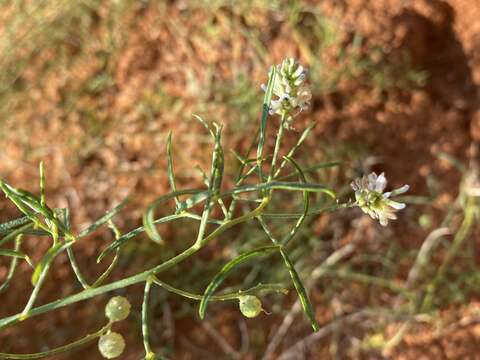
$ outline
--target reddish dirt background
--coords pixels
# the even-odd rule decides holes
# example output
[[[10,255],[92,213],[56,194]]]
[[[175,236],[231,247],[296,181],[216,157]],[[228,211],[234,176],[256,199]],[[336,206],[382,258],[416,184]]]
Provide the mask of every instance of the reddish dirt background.
[[[197,181],[190,170],[194,164],[206,164],[208,157],[194,131],[201,132],[201,127],[181,119],[198,109],[199,102],[207,103],[212,94],[201,92],[209,80],[205,68],[213,67],[214,75],[227,79],[233,77],[229,64],[233,61],[242,65],[251,72],[254,83],[262,83],[267,64],[277,63],[287,54],[296,56],[308,64],[311,54],[298,46],[288,24],[282,18],[266,17],[261,20],[233,15],[228,9],[220,8],[214,15],[200,8],[185,16],[184,1],[168,3],[165,8],[172,22],[162,21],[166,14],[151,5],[127,18],[129,37],[127,44],[119,54],[113,73],[115,84],[98,94],[82,95],[70,112],[64,112],[65,94],[73,91],[103,66],[94,56],[74,61],[66,74],[51,73],[41,82],[33,81],[49,53],[41,54],[32,61],[32,67],[22,76],[34,85],[28,88],[30,103],[15,107],[15,119],[6,123],[2,131],[0,175],[20,187],[31,188],[31,179],[37,179],[36,163],[43,158],[47,164],[49,197],[56,206],[69,205],[73,210],[73,224],[78,229],[96,218],[130,192],[136,193],[129,215],[121,218],[119,225],[128,229],[136,224],[145,205],[168,188],[164,171],[165,159],[157,154],[164,149],[166,134],[171,129],[175,134],[175,146],[182,151],[177,156],[178,171],[188,174],[179,181],[185,187]],[[328,17],[336,18],[344,31],[344,43],[351,41],[352,31],[362,34],[367,41],[381,48],[392,62],[401,61],[404,51],[408,49],[414,66],[426,70],[430,76],[425,88],[406,91],[393,88],[381,91],[348,80],[341,82],[334,92],[314,98],[311,113],[298,121],[298,129],[309,119],[317,120],[315,135],[306,144],[313,150],[317,139],[332,139],[336,143],[362,144],[381,157],[381,168],[393,180],[391,185],[412,184],[412,194],[421,195],[427,192],[427,178],[433,175],[442,182],[433,207],[433,214],[440,215],[458,193],[460,176],[449,163],[438,159],[436,153],[445,152],[466,163],[475,159],[472,150],[480,139],[480,2],[460,0],[439,1],[363,0],[312,2]],[[473,322],[447,333],[438,334],[428,327],[415,329],[388,358],[399,359],[479,359],[480,324]],[[6,331],[5,337],[15,337],[14,351],[31,351],[43,336],[34,335],[58,329],[54,344],[60,344],[94,328],[92,318],[105,299],[97,300],[59,311],[55,317],[42,317]],[[227,31],[212,40],[206,38],[201,25],[211,15],[220,23],[233,19],[225,28],[241,22],[264,29],[270,40],[264,66],[248,38],[240,35],[234,42]],[[197,348],[212,346],[210,337],[199,322],[182,321],[176,324],[177,332],[183,332],[184,338],[169,339],[168,333],[156,328],[172,345],[178,359],[208,359]],[[159,81],[169,99],[182,98],[181,108],[171,112],[162,110],[152,115],[152,121],[146,122],[139,114],[137,103],[155,89]],[[52,274],[41,303],[79,290],[68,281],[72,275],[64,258],[57,266],[61,270]],[[235,311],[224,310],[214,321],[215,328],[237,348],[239,344],[238,327],[232,325],[238,315]],[[403,245],[417,248],[424,239],[425,232],[401,222],[393,226],[394,237]],[[92,274],[99,269],[94,262],[96,251],[107,240],[103,234],[78,247],[78,256]],[[298,359],[327,359],[330,355],[326,338],[303,354],[298,353]],[[20,310],[18,296],[2,295],[1,316]],[[228,130],[225,142],[239,150],[246,147],[246,136]],[[478,302],[463,309],[446,309],[444,316],[458,319],[475,312]],[[57,359],[101,358],[92,347]],[[47,244],[27,243],[26,250],[38,256],[46,250]],[[224,119],[227,130],[236,128],[230,121],[227,106],[215,115]],[[122,359],[136,359],[141,351],[141,345],[129,348]],[[370,354],[340,352],[342,358],[372,358]],[[141,288],[134,290],[134,305],[139,307]],[[93,25],[92,34],[99,37],[105,29]],[[12,209],[1,202],[1,213],[13,213]],[[27,291],[20,285],[14,285],[16,295]],[[6,264],[0,263],[0,278],[6,274]],[[102,125],[100,135],[94,135],[96,122]],[[175,107],[175,100],[157,106]],[[197,87],[191,87],[190,77],[197,79]],[[93,112],[96,118],[89,123],[85,121]],[[27,276],[29,268],[21,268],[22,276]],[[300,330],[295,332],[299,339],[306,334]],[[215,345],[220,358],[227,358]],[[317,314],[327,311],[320,305]],[[326,324],[332,316],[322,316]],[[130,268],[141,265],[134,261]],[[91,131],[92,139],[84,137]]]

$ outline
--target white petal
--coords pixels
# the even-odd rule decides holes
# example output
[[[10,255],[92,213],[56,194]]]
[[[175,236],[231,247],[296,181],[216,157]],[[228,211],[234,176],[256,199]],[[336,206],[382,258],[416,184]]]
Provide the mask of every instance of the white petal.
[[[293,77],[296,78],[300,76],[303,72],[304,68],[303,70],[303,66],[299,65],[295,72],[293,73]]]
[[[392,191],[392,196],[394,196],[402,194],[408,191],[410,187],[408,186],[410,185],[405,185]]]
[[[374,171],[367,176],[367,186],[368,190],[373,191],[377,190],[376,189],[377,175]]]
[[[301,74],[295,79],[294,84],[295,86],[299,86],[305,81],[305,77],[306,77],[304,73]]]
[[[388,200],[387,204],[391,207],[397,210],[401,210],[405,208],[406,206],[406,204],[398,202],[392,200]]]
[[[383,192],[387,184],[387,181],[383,172],[378,177],[376,180],[375,185],[375,190],[379,192]]]

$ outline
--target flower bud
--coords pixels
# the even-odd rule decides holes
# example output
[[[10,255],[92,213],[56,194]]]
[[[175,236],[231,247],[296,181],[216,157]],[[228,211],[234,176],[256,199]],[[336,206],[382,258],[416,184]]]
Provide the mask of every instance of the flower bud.
[[[110,299],[105,308],[105,314],[108,319],[113,322],[124,320],[126,318],[127,318],[130,312],[131,305],[128,300],[124,297],[120,296],[115,296]]]
[[[260,300],[255,296],[249,295],[244,295],[246,296],[241,296],[239,299],[239,307],[241,312],[244,316],[249,318],[253,318],[259,315],[259,314],[262,310],[262,305]]]
[[[123,336],[114,332],[110,332],[100,337],[98,345],[99,350],[102,356],[108,359],[112,359],[117,357],[121,355],[125,348],[125,342]]]

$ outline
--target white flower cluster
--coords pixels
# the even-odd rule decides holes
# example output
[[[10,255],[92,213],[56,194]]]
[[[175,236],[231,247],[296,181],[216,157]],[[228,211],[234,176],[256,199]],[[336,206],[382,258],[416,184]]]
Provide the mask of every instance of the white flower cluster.
[[[385,190],[387,183],[384,173],[380,174],[379,176],[373,171],[370,175],[355,179],[351,184],[351,186],[355,192],[356,205],[360,207],[362,211],[374,219],[378,220],[382,226],[387,226],[389,219],[396,219],[395,211],[405,209],[405,204],[390,199],[391,197],[405,193],[409,190],[409,186],[405,185],[390,192],[382,192]]]
[[[306,78],[306,70],[297,61],[292,58],[286,58],[282,63],[276,66],[276,74],[273,86],[273,95],[277,97],[276,99],[272,99],[270,105],[270,114],[288,115],[292,115],[292,111],[297,108],[301,111],[305,109],[309,106],[312,95],[310,90],[305,82]],[[262,84],[262,89],[266,92],[266,86]]]

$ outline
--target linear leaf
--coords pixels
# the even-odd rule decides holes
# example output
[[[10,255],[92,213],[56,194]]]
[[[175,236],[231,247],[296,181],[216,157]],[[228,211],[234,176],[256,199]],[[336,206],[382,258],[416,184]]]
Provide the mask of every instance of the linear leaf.
[[[243,254],[242,254],[230,261],[225,265],[222,268],[215,276],[207,287],[203,295],[199,308],[199,314],[201,319],[203,319],[205,315],[207,305],[210,298],[218,287],[233,269],[237,266],[255,257],[256,257],[268,254],[274,251],[278,251],[280,247],[278,246],[267,246],[252,250]]]
[[[18,235],[25,234],[30,234],[33,230],[32,231],[33,225],[34,224],[30,222],[12,231],[1,239],[0,240],[0,246],[2,246],[9,241],[15,239]]]
[[[44,164],[42,160],[39,165],[40,188],[40,204],[43,208],[44,207],[46,206],[45,187],[45,177]]]
[[[269,75],[262,106],[262,113],[258,145],[257,150],[257,157],[258,159],[262,158],[264,145],[265,144],[266,132],[267,120],[270,108],[270,105],[273,93],[274,84],[276,76],[276,67],[272,65]],[[260,165],[259,167],[259,174],[263,182],[263,175]]]
[[[221,143],[222,126],[217,126],[215,135],[214,140],[215,141],[214,150],[212,158],[211,178],[210,180],[211,188],[210,190],[217,194],[220,190],[223,178],[224,166],[224,154],[223,149]]]
[[[172,134],[173,133],[169,132],[167,140],[167,170],[169,183],[172,190],[172,192],[176,192],[177,190],[175,178],[174,173],[173,165],[172,144]],[[175,199],[176,207],[178,208],[180,201],[178,197],[178,195]]]
[[[162,218],[153,221],[152,225],[166,223],[178,219],[186,217],[192,217],[182,212],[192,207],[198,203],[210,197],[205,195],[207,194],[210,195],[211,193],[207,191],[202,192],[202,190],[196,189],[187,189],[168,194],[159,198],[150,205],[153,208],[149,211],[154,211],[154,203],[156,206],[160,205],[162,198],[165,202],[165,196],[169,196],[168,200],[172,198],[176,195],[180,195],[190,193],[195,194],[192,198],[200,194],[195,200],[191,201],[188,200],[183,202],[181,208],[177,211],[182,211],[178,214],[172,215]],[[145,226],[141,226],[129,232],[124,234],[113,242],[105,249],[102,252],[97,259],[97,263],[101,261],[107,255],[112,251],[120,247],[127,241],[135,237],[145,231]],[[144,213],[144,218],[146,215]]]
[[[30,222],[30,219],[26,216],[19,218],[0,224],[0,235],[2,235],[9,232],[13,229]]]
[[[24,205],[28,206],[32,210],[37,213],[39,213],[49,219],[53,218],[53,211],[45,205],[42,207],[41,200],[31,193],[25,190],[16,188],[3,181],[0,181],[0,187],[7,197],[9,197],[18,207],[19,205],[18,202],[20,202]]]
[[[313,305],[311,303],[305,288],[299,276],[287,254],[281,247],[280,252],[291,278],[295,288],[298,294],[304,312],[310,322],[312,327],[315,332],[319,330],[319,325],[315,317]]]
[[[224,155],[221,143],[221,135],[222,127],[215,124],[216,130],[214,134],[214,150],[212,155],[209,185],[208,189],[214,196],[219,194],[223,177],[224,165]],[[204,237],[211,209],[213,205],[213,201],[210,199],[205,203],[201,218],[196,241],[197,243],[201,243]],[[222,206],[223,202],[219,201]]]
[[[27,255],[20,251],[8,249],[0,249],[0,256],[3,256],[17,258],[25,260],[29,264],[33,267],[33,265],[30,259]]]
[[[150,239],[159,244],[163,244],[163,240],[161,236],[154,225],[154,213],[156,208],[160,205],[172,199],[177,199],[181,195],[197,194],[201,190],[193,189],[185,189],[187,190],[175,191],[160,197],[150,204],[145,212],[143,216],[143,226],[146,232]],[[169,215],[175,217],[174,219],[179,217],[177,215]],[[120,241],[122,237],[116,240]]]
[[[201,190],[197,189],[196,193],[192,196],[186,200],[182,202],[177,212],[181,212],[191,208],[196,205],[212,197],[213,193],[212,191],[208,190]]]
[[[39,280],[42,275],[49,269],[51,263],[56,256],[62,251],[71,245],[72,241],[67,243],[58,243],[50,248],[40,261],[35,267],[35,269],[31,279],[32,285],[35,286]]]
[[[18,258],[14,257],[13,257],[10,263],[10,266],[5,280],[0,286],[0,293],[7,289],[14,275],[16,268],[18,264]],[[22,234],[18,234],[15,238],[14,250],[19,251],[20,249],[21,244],[23,235]]]
[[[194,114],[193,113],[193,117],[199,121],[209,132],[211,136],[215,138],[215,134],[214,133],[210,127],[204,119],[198,115]]]
[[[285,190],[296,191],[319,192],[325,193],[335,199],[335,193],[324,185],[308,183],[293,182],[289,182],[271,181],[273,182],[262,183],[254,185],[246,185],[238,187],[237,188],[224,193],[220,196],[227,196],[233,194],[248,192],[261,191],[271,189]]]

